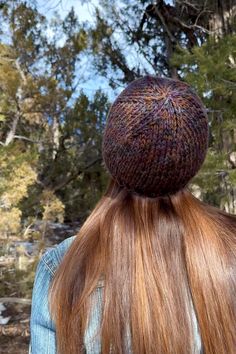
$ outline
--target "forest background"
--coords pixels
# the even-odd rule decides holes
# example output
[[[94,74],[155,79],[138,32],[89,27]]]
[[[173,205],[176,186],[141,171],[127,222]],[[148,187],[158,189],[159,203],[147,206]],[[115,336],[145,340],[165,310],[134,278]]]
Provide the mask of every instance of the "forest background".
[[[30,303],[35,267],[41,254],[48,247],[76,233],[105,190],[108,178],[102,159],[101,150],[102,134],[110,105],[118,93],[131,81],[146,74],[165,76],[184,80],[193,86],[207,107],[210,128],[209,147],[206,159],[201,169],[191,182],[190,187],[197,197],[226,211],[235,214],[236,210],[236,0],[178,0],[174,1],[122,0],[38,1],[0,0],[0,246],[0,353],[26,353],[29,340],[29,323]],[[84,19],[84,12],[89,12],[89,20]]]

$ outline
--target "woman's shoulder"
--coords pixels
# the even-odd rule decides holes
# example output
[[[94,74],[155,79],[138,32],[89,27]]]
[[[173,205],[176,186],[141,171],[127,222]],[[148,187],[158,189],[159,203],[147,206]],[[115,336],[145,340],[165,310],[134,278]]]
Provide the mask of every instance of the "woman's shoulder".
[[[41,262],[43,262],[47,267],[51,274],[52,275],[54,275],[59,264],[62,261],[63,257],[70,246],[76,237],[76,235],[74,235],[67,238],[59,243],[48,248],[43,254],[41,258]]]

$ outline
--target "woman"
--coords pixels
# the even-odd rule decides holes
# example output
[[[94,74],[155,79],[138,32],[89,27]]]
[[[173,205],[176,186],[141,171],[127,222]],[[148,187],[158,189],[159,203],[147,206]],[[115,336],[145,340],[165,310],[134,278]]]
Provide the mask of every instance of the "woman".
[[[236,354],[236,217],[204,203],[192,195],[188,187],[189,182],[203,164],[208,146],[208,124],[206,111],[199,98],[189,85],[178,80],[147,76],[131,83],[117,98],[110,109],[103,137],[102,152],[105,165],[111,177],[107,190],[81,228],[77,235],[48,250],[42,257],[37,268],[33,292],[31,322],[31,354],[117,353],[152,354]]]

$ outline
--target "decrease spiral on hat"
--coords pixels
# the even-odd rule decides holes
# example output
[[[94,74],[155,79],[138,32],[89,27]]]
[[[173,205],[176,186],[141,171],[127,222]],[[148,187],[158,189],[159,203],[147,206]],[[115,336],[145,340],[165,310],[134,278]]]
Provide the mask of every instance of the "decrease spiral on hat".
[[[142,196],[155,197],[174,193],[186,186],[189,181],[195,176],[203,163],[206,156],[208,145],[208,121],[206,109],[198,96],[189,85],[179,80],[150,76],[146,76],[130,83],[115,100],[109,111],[103,135],[102,148],[102,154],[105,166],[110,174],[119,185]]]

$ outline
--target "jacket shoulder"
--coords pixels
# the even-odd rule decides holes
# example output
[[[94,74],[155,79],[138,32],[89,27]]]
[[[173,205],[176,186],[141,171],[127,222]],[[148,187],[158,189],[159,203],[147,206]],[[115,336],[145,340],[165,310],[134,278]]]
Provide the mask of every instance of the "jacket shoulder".
[[[52,275],[54,275],[59,264],[62,261],[63,257],[70,246],[76,237],[76,235],[69,237],[57,244],[47,249],[43,255],[42,256],[42,260],[46,265]]]

